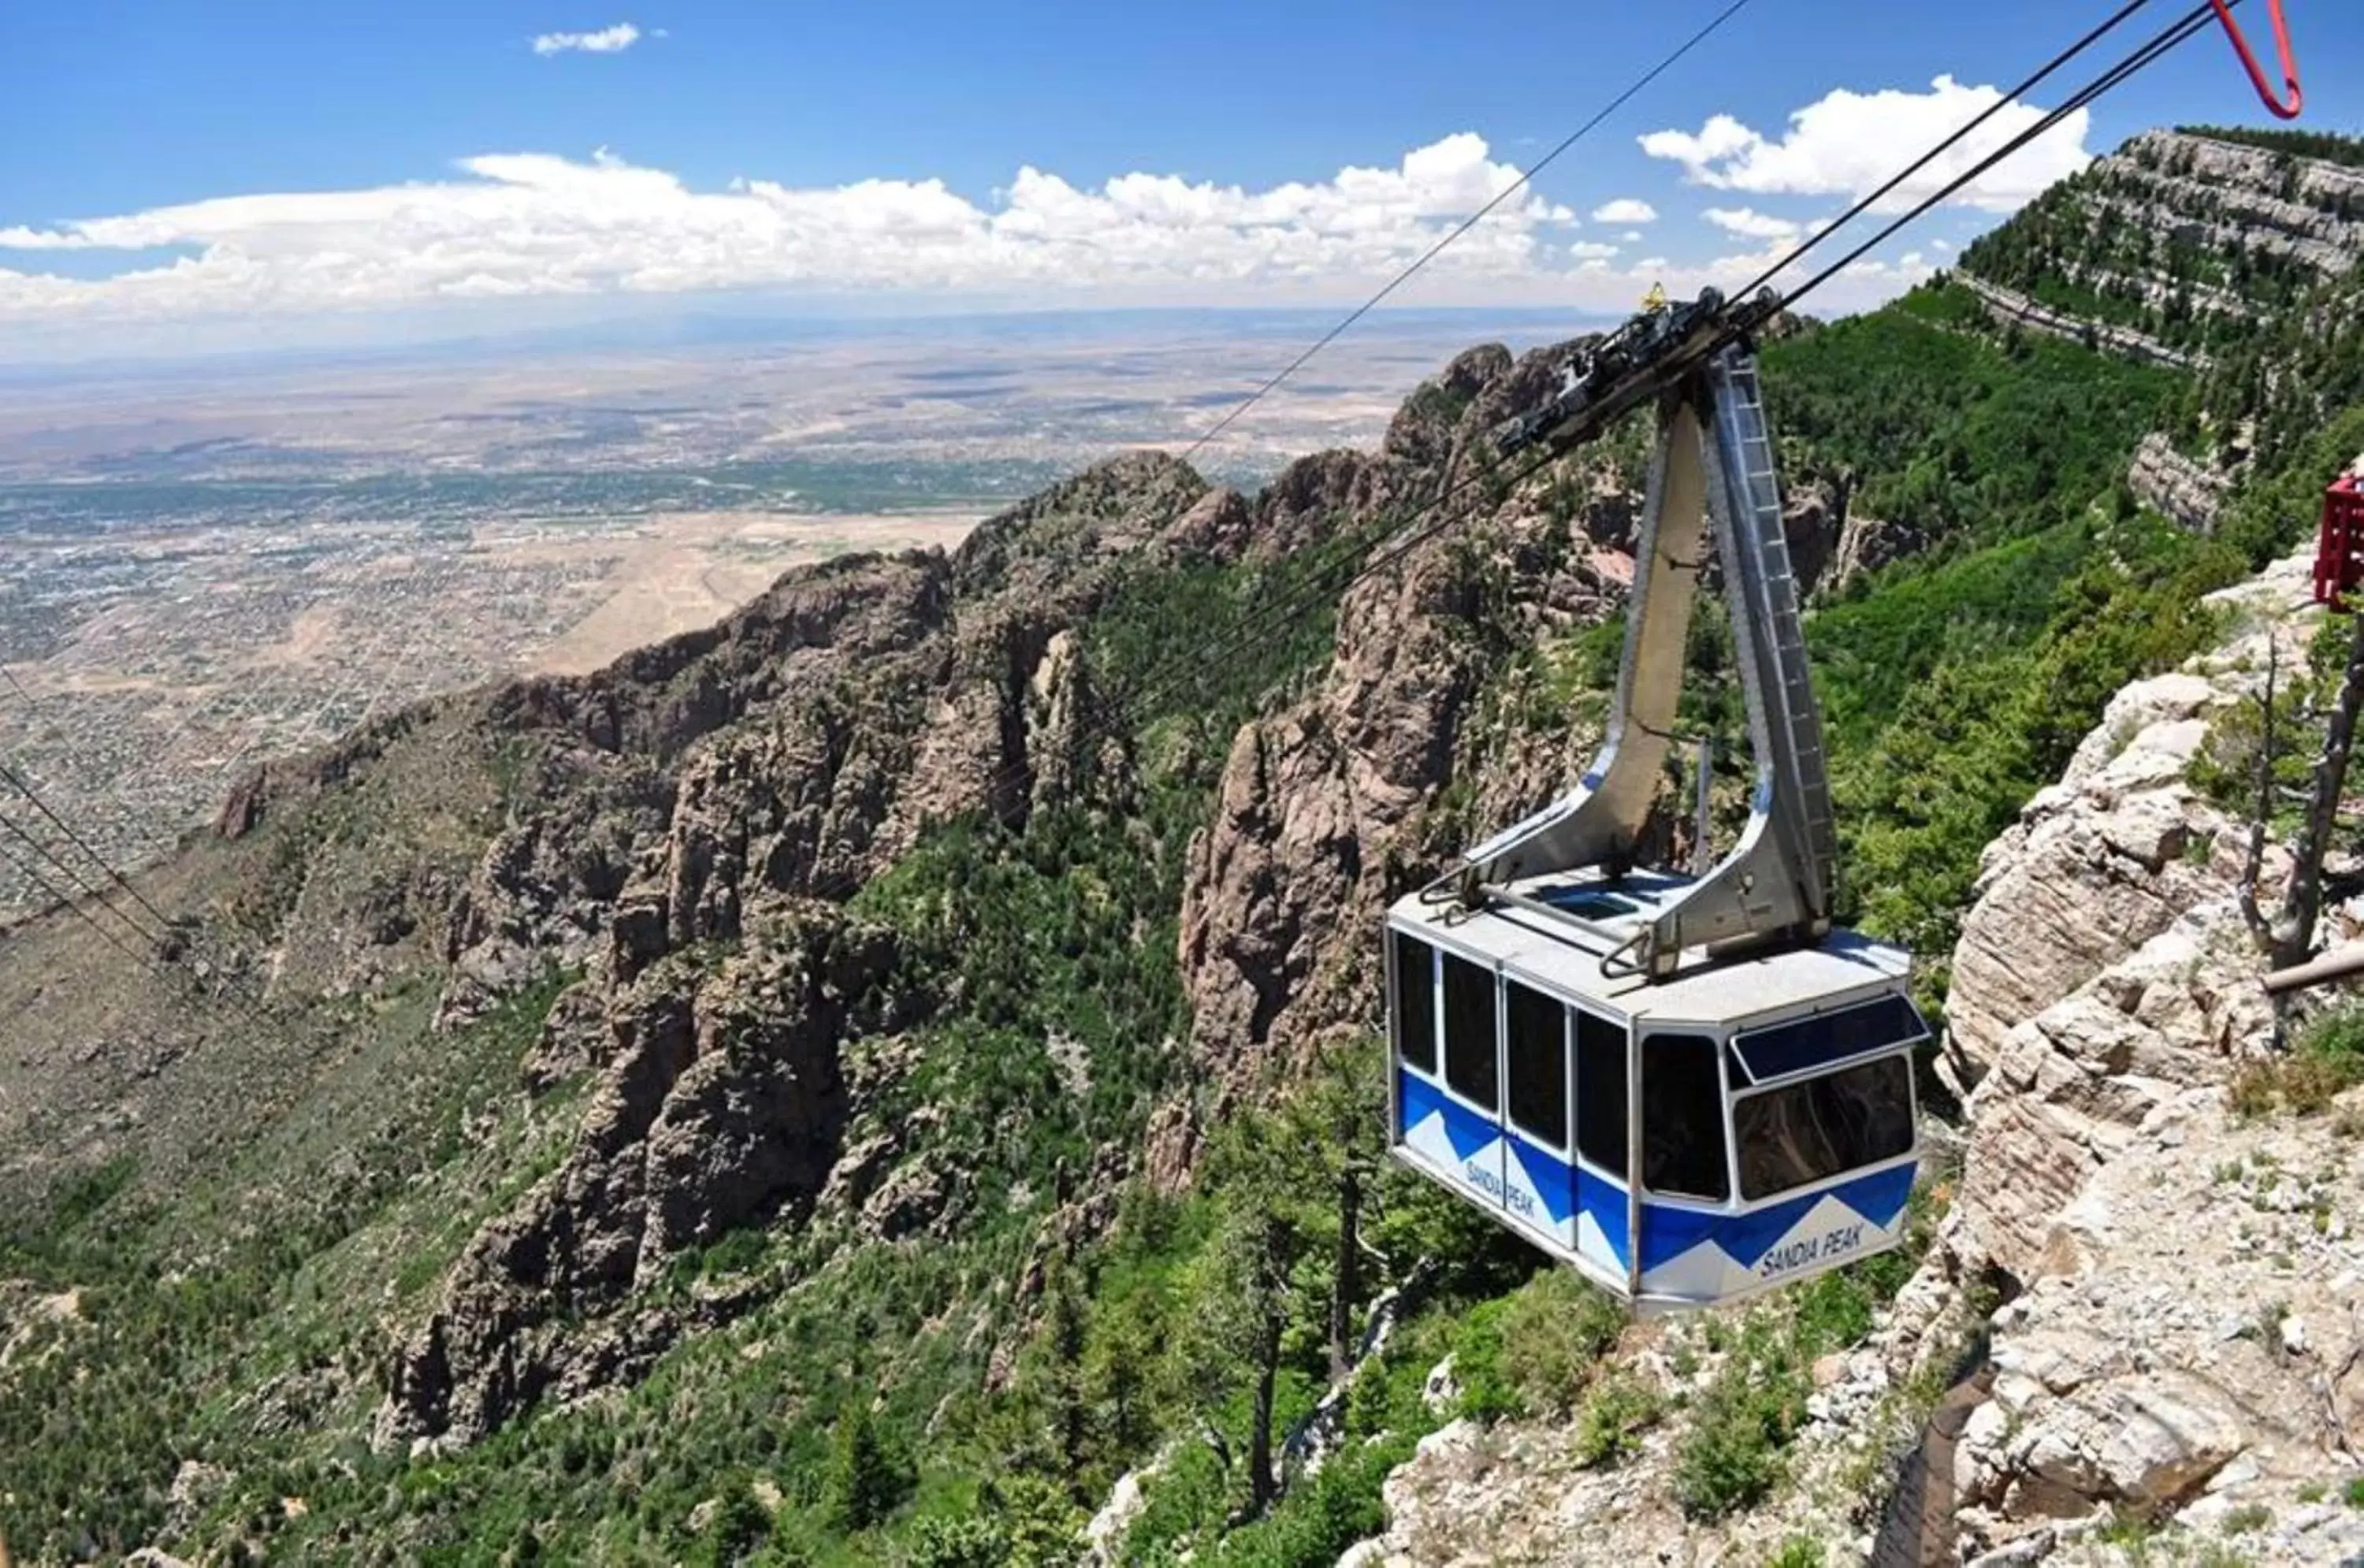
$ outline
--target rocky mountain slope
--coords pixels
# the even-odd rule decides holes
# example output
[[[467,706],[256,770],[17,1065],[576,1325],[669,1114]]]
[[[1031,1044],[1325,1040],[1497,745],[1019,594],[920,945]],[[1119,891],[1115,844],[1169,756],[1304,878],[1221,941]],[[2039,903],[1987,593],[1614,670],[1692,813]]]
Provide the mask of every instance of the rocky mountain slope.
[[[142,892],[175,917],[169,961],[141,971],[61,914],[0,940],[0,1526],[19,1557],[398,1562],[1328,1562],[1344,1551],[1422,1562],[1628,1550],[1834,1561],[1941,1510],[1947,1537],[2016,1551],[2071,1509],[2300,1482],[2314,1461],[2284,1401],[2225,1408],[2191,1391],[2215,1318],[2192,1318],[2166,1371],[2107,1359],[2136,1298],[2089,1288],[2097,1267],[2165,1278],[2160,1235],[2064,1221],[2150,1180],[2201,1199],[2175,1151],[2209,1140],[2289,1160],[2329,1121],[2230,1123],[2217,1102],[2257,1043],[2238,983],[2173,943],[2224,896],[2225,810],[2178,782],[2254,674],[2237,650],[2111,703],[2225,639],[2219,591],[2290,546],[2327,453],[2364,449],[2364,413],[2258,447],[2201,533],[2137,502],[2127,478],[2200,395],[2190,373],[1997,326],[1968,290],[1940,284],[1857,320],[1793,328],[1764,347],[1847,835],[1849,917],[1912,942],[1953,1029],[1968,1163],[1916,1198],[1917,1246],[1718,1322],[1639,1329],[1376,1156],[1374,912],[1478,836],[1564,788],[1593,744],[1631,568],[1639,430],[1512,486],[1486,480],[1489,429],[1553,378],[1554,356],[1469,350],[1409,400],[1377,452],[1317,454],[1249,497],[1152,453],[1107,462],[983,525],[957,552],[850,558],[791,575],[730,619],[595,673],[441,698],[258,773]],[[2102,1425],[2159,1390],[2246,1436],[2137,1496]],[[1728,631],[1696,628],[1683,726],[1723,740],[1719,810],[1745,795]],[[2319,1173],[2243,1220],[2293,1259],[2332,1265],[2341,1180]],[[1468,473],[1455,530],[1340,593],[1362,555]],[[2086,1358],[2062,1388],[1999,1353],[2023,1328]],[[2292,1288],[2303,1343],[2332,1348],[2339,1291]],[[2075,1463],[2014,1443],[2048,1421]],[[2225,1291],[2266,1276],[2217,1250]],[[1689,831],[1670,779],[1664,843]]]
[[[2239,141],[2202,130],[2147,131],[2046,194],[2014,222],[1970,247],[1963,269],[1987,284],[2015,289],[2064,311],[2069,326],[2119,327],[2187,363],[2292,305],[2312,286],[2347,275],[2364,257],[2364,169],[2280,147],[2269,135]]]
[[[2040,196],[2029,208],[1964,251],[1960,278],[1992,316],[2031,330],[2080,339],[2115,354],[2194,372],[2179,410],[2131,477],[2135,496],[2189,526],[2209,526],[2227,480],[2258,454],[2270,466],[2356,390],[2342,364],[2354,359],[2358,262],[2364,258],[2364,175],[2346,138],[2202,127],[2147,132]]]

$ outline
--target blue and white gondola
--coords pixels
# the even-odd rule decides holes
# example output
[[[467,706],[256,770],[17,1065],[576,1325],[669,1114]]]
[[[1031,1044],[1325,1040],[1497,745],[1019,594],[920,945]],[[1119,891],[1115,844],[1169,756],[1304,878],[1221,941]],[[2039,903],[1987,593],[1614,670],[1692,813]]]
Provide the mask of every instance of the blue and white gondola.
[[[1394,1155],[1644,1312],[1721,1305],[1888,1250],[1901,1241],[1919,1153],[1911,1051],[1929,1032],[1905,992],[1907,961],[1900,951],[1843,932],[1816,946],[1723,963],[1661,983],[1604,975],[1598,953],[1518,906],[1450,912],[1413,896],[1390,912],[1388,959],[1391,1018],[1390,1109]]]

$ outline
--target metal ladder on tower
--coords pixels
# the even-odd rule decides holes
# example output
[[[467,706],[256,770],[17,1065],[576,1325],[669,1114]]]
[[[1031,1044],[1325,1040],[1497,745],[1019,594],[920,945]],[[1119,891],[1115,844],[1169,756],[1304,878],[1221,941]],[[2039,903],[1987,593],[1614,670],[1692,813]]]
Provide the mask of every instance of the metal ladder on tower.
[[[1712,361],[1707,373],[1717,384],[1714,401],[1723,440],[1739,482],[1734,531],[1740,552],[1755,557],[1748,570],[1764,633],[1755,640],[1770,667],[1763,672],[1771,723],[1786,730],[1784,785],[1797,814],[1801,845],[1812,858],[1823,894],[1823,916],[1835,888],[1837,849],[1822,723],[1802,634],[1800,601],[1755,357],[1727,350]]]

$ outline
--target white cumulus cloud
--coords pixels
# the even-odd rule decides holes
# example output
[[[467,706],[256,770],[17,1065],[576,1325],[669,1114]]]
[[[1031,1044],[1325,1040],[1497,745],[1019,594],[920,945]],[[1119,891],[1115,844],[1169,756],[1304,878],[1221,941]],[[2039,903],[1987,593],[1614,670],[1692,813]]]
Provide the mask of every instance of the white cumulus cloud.
[[[988,199],[972,198],[938,179],[874,179],[804,187],[753,176],[707,189],[602,150],[585,160],[528,150],[471,156],[445,178],[343,190],[239,195],[63,222],[0,228],[0,359],[13,352],[90,352],[100,339],[249,322],[284,340],[369,317],[441,313],[458,302],[562,302],[553,308],[594,308],[601,301],[755,289],[824,299],[858,294],[1031,306],[1349,303],[1368,294],[1521,176],[1476,134],[1457,133],[1408,152],[1391,167],[1344,167],[1328,177],[1248,187],[1137,171],[1090,186],[1026,165]],[[1655,276],[1672,292],[1733,287],[1769,260],[1752,255],[1618,264],[1619,244],[1565,239],[1576,215],[1550,199],[1522,191],[1440,255],[1417,285],[1427,304],[1541,306],[1591,313],[1630,309]],[[1896,272],[1849,275],[1815,301],[1823,309],[1858,308],[1891,295],[1912,280]],[[85,252],[71,269],[41,270],[47,253]]]
[[[1031,292],[1051,298],[1076,290],[1234,298],[1266,285],[1358,284],[1398,269],[1520,177],[1475,134],[1460,133],[1408,152],[1395,168],[1345,167],[1330,179],[1252,189],[1135,172],[1087,189],[1029,165],[990,204],[979,205],[936,180],[873,179],[808,189],[754,177],[707,191],[601,150],[586,161],[536,152],[486,154],[461,161],[462,178],[340,191],[229,196],[50,226],[0,229],[0,250],[189,250],[172,262],[96,278],[0,269],[0,321],[79,312],[139,318],[224,311],[274,313],[396,306],[472,296],[672,293],[754,287]],[[1530,195],[1506,204],[1446,251],[1432,270],[1444,278],[1519,278],[1542,264],[1541,230],[1572,220],[1568,209]]]
[[[1654,207],[1646,202],[1634,197],[1622,197],[1609,201],[1594,209],[1591,214],[1594,220],[1603,223],[1630,225],[1654,222],[1658,215]]]
[[[537,36],[530,41],[533,53],[545,56],[566,52],[613,53],[629,49],[643,36],[640,28],[626,20],[594,31],[544,33]]]
[[[1862,196],[1887,181],[1914,150],[1934,145],[2003,99],[1996,87],[1966,85],[1941,74],[1924,94],[1890,88],[1866,94],[1840,88],[1790,114],[1787,132],[1777,141],[1724,113],[1709,117],[1696,133],[1667,128],[1639,138],[1644,152],[1681,164],[1689,181],[1704,186],[1760,194]],[[2092,161],[2085,144],[2091,116],[2081,108],[1951,197],[1952,202],[1996,213],[2014,211],[2047,185]],[[2014,101],[1882,200],[1878,211],[1899,212],[1925,197],[2042,118],[2043,110]]]
[[[1779,239],[1794,238],[1801,232],[1801,226],[1796,221],[1758,212],[1746,207],[1731,208],[1709,207],[1701,214],[1710,223],[1730,233],[1745,238],[1764,239]]]

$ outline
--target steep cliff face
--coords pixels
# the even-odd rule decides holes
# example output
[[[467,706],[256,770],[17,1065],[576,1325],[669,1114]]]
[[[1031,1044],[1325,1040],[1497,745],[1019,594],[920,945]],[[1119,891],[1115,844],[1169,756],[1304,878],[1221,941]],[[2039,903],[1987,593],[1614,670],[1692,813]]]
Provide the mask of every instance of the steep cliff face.
[[[686,1324],[634,1304],[671,1260],[738,1228],[808,1205],[831,1183],[852,1114],[839,1046],[847,1031],[889,1038],[923,1019],[925,999],[889,993],[893,940],[831,911],[909,849],[924,824],[973,815],[1021,825],[1044,779],[1075,774],[1078,694],[1074,630],[1114,588],[1119,570],[1175,533],[1174,555],[1297,548],[1321,538],[1333,513],[1273,528],[1210,529],[1206,486],[1180,463],[1154,455],[1120,460],[1065,483],[985,525],[957,553],[873,560],[786,579],[698,651],[682,650],[661,669],[619,668],[582,682],[534,682],[496,698],[512,731],[546,737],[545,766],[574,777],[519,809],[487,850],[454,917],[440,1028],[458,1028],[555,966],[588,971],[554,1013],[540,1054],[597,1068],[592,1106],[561,1166],[468,1243],[429,1319],[394,1357],[378,1439],[479,1437],[541,1396],[575,1395],[645,1366]],[[620,778],[647,780],[643,809],[618,813],[619,791],[582,785]]]
[[[1216,1079],[1239,1086],[1335,1029],[1366,1029],[1376,1003],[1373,932],[1384,904],[1432,873],[1448,847],[1437,828],[1531,810],[1573,777],[1589,739],[1581,725],[1557,730],[1544,748],[1511,749],[1508,727],[1479,725],[1478,691],[1523,648],[1605,617],[1620,604],[1631,573],[1631,533],[1637,498],[1598,467],[1583,477],[1570,514],[1556,513],[1546,483],[1506,496],[1455,495],[1465,528],[1352,588],[1340,606],[1333,659],[1310,694],[1239,731],[1223,771],[1213,821],[1192,843],[1182,917],[1182,966],[1192,1007],[1192,1052]],[[1483,432],[1530,401],[1552,377],[1553,355],[1514,362],[1499,348],[1465,353],[1399,415],[1387,438],[1387,452],[1420,457],[1431,474],[1451,474]],[[1451,777],[1476,783],[1456,817],[1439,811],[1435,795]]]
[[[1979,1082],[1970,1099],[1969,1160],[1946,1243],[1963,1266],[2003,1269],[2025,1292],[1996,1316],[1994,1401],[1971,1416],[1955,1462],[1966,1541],[2077,1562],[2099,1510],[2137,1508],[2201,1537],[2250,1518],[2258,1561],[2328,1561],[2357,1551],[2364,1531],[2346,1510],[2291,1506],[2324,1493],[2353,1466],[2364,1255],[2348,1233],[2355,1176],[2333,1118],[2255,1122],[2228,1102],[2228,1084],[2274,1050],[2275,1024],[2236,898],[2247,828],[2196,796],[2184,779],[2209,730],[2258,701],[2270,642],[2297,668],[2315,628],[2303,557],[2217,599],[2238,629],[2233,640],[2189,667],[2122,692],[2059,785],[2043,794],[1995,851],[1957,960],[1953,1041]],[[2356,930],[2353,908],[2332,912],[2330,940]],[[2288,863],[2269,855],[2263,885],[2277,886]]]
[[[612,928],[616,966],[628,973],[681,945],[735,938],[757,906],[808,894],[842,897],[907,850],[922,823],[973,811],[1021,819],[1043,765],[1053,645],[1111,590],[1115,568],[1186,518],[1207,488],[1187,467],[1157,453],[1117,460],[1054,487],[982,526],[956,554],[860,561],[791,577],[711,634],[666,645],[585,680],[532,682],[502,694],[491,717],[506,729],[547,739],[568,776],[510,823],[486,853],[454,919],[444,1020],[463,1021],[550,962],[584,963]],[[1188,551],[1200,520],[1191,517],[1176,549]],[[617,798],[650,808],[619,819]]]
[[[2163,433],[2155,431],[2139,445],[2128,472],[2128,486],[2138,501],[2156,509],[2187,528],[2204,533],[2213,529],[2231,485],[2225,473],[2177,451]]]
[[[1712,1323],[1611,1325],[1535,1376],[1544,1418],[1505,1418],[1506,1312],[1553,1332],[1597,1313],[1570,1285],[1369,1153],[1378,911],[1476,840],[1565,790],[1597,744],[1642,501],[1634,428],[1513,488],[1491,469],[1485,432],[1554,380],[1556,354],[1465,353],[1410,399],[1377,451],[1319,453],[1244,495],[1152,454],[1102,465],[992,520],[959,552],[853,558],[791,575],[735,617],[595,673],[443,698],[253,778],[156,889],[182,907],[190,997],[122,983],[111,956],[43,924],[1,942],[0,1190],[63,1216],[57,1246],[1,1236],[0,1437],[45,1562],[104,1536],[217,1555],[693,1560],[719,1552],[714,1520],[765,1513],[787,1551],[896,1561],[975,1539],[1065,1540],[1088,1494],[1156,1456],[1102,1541],[1117,1560],[1310,1560],[1388,1522],[1361,1562],[1861,1560],[1896,1548],[2101,1554],[2110,1509],[2230,1524],[2271,1502],[2274,1552],[2345,1549],[2342,1519],[2284,1503],[2347,1450],[2350,1190],[2311,1121],[2244,1121],[2223,1103],[2267,1028],[2228,896],[2239,827],[2185,781],[2194,752],[2254,695],[2269,639],[2292,669],[2309,626],[2288,569],[2235,603],[2233,641],[2102,706],[2132,671],[2170,666],[2209,634],[2191,599],[2255,560],[2258,505],[2156,429],[2191,384],[2066,343],[1995,330],[1957,289],[1823,328],[1788,322],[1764,348],[1800,566],[1866,919],[1953,951],[1946,1073],[1970,1106],[1962,1129],[1938,1123],[1912,1251]],[[2234,370],[2233,328],[2170,223],[2146,244],[2213,333],[2169,329],[2177,294],[2120,290],[2118,187],[2089,180],[1988,253],[2062,256],[1999,286]],[[1745,792],[1728,635],[1710,612],[1690,638],[1682,733],[1724,739],[1718,806]],[[2224,201],[2288,241],[2215,259],[2309,298],[2340,193],[2298,180],[2317,219]],[[1266,1354],[1290,1457],[1276,1517],[1243,1525],[1245,1417]],[[2254,178],[2160,144],[2117,172],[2208,220],[2190,185]],[[833,1453],[890,1495],[906,1452],[928,1485],[886,1522],[849,1523]],[[1338,592],[1366,552],[1440,506],[1457,527]],[[1378,1349],[1311,1406],[1362,1318]],[[2269,1330],[2225,1329],[2260,1293],[2289,1304]],[[2116,495],[2127,464],[2175,528]],[[1992,1364],[1946,1392],[1983,1335]]]
[[[421,1436],[473,1440],[541,1397],[571,1398],[641,1371],[686,1327],[708,1327],[731,1316],[728,1299],[701,1299],[691,1314],[631,1305],[671,1260],[746,1224],[808,1208],[831,1177],[851,1107],[841,1047],[849,1029],[889,1033],[914,1021],[909,1006],[879,992],[892,966],[892,939],[819,905],[772,910],[753,941],[708,970],[663,960],[601,997],[588,985],[555,1009],[548,1032],[589,1034],[582,1051],[599,1065],[586,1112],[561,1165],[475,1234],[457,1261],[428,1320],[394,1358],[374,1435],[381,1444]]]
[[[1110,728],[1082,636],[1092,616],[1143,562],[1183,570],[1278,562],[1404,516],[1434,495],[1464,450],[1549,373],[1548,355],[1519,364],[1495,348],[1464,355],[1399,417],[1380,455],[1330,453],[1296,464],[1255,498],[1208,489],[1183,466],[1153,455],[1104,465],[987,524],[952,558],[915,555],[793,576],[706,639],[687,639],[585,680],[529,682],[491,699],[501,730],[530,741],[532,773],[452,910],[439,1029],[462,1029],[556,967],[585,973],[552,1010],[528,1081],[595,1074],[589,1112],[557,1169],[481,1227],[390,1362],[377,1440],[476,1439],[526,1407],[633,1375],[684,1331],[730,1316],[728,1303],[652,1310],[648,1289],[684,1252],[824,1197],[883,1236],[927,1225],[946,1198],[894,1129],[864,1133],[897,1092],[892,1077],[849,1093],[840,1048],[850,1028],[879,1056],[928,1017],[930,997],[895,992],[892,940],[826,912],[908,853],[926,826],[974,815],[1016,829],[1047,799],[1070,807],[1129,787],[1124,728]],[[1447,774],[1479,684],[1532,632],[1596,620],[1611,606],[1630,502],[1611,490],[1582,524],[1613,543],[1568,551],[1587,533],[1548,509],[1541,482],[1518,495],[1456,495],[1476,539],[1429,548],[1347,597],[1331,667],[1304,698],[1240,730],[1221,773],[1213,817],[1185,857],[1179,955],[1196,1065],[1221,1092],[1172,1100],[1144,1161],[1171,1185],[1188,1178],[1202,1121],[1275,1059],[1368,1012],[1362,936],[1377,902],[1424,851],[1393,842]],[[1489,772],[1488,808],[1520,806],[1562,769],[1556,757],[1523,783]],[[294,776],[251,788],[233,826],[253,831]],[[1103,1207],[1127,1167],[1118,1161],[1076,1198]]]
[[[2229,482],[2254,459],[2276,462],[2310,424],[2349,399],[2351,378],[2320,368],[2352,358],[2352,280],[2364,255],[2364,171],[2304,139],[2265,132],[2147,131],[2046,194],[2010,224],[1973,243],[1963,254],[1959,280],[1999,322],[2088,343],[2125,358],[2194,372],[2197,384],[2171,422],[2138,451],[2127,475],[2135,495],[2191,528],[2213,528]]]
[[[2138,135],[2073,179],[2052,188],[2011,228],[1978,241],[1964,254],[1965,272],[2008,291],[1997,302],[2037,303],[2039,327],[2126,328],[2128,351],[2161,353],[2185,364],[2293,301],[2311,284],[2347,274],[2364,255],[2364,171],[2329,161],[2183,131],[2154,130]]]
[[[368,1441],[384,1464],[452,1462],[523,1415],[628,1389],[663,1359],[698,1361],[730,1325],[796,1323],[803,1298],[862,1300],[878,1273],[958,1271],[942,1301],[839,1362],[783,1330],[784,1375],[821,1380],[828,1401],[792,1418],[823,1430],[866,1357],[922,1367],[941,1398],[982,1398],[1016,1378],[1052,1275],[1104,1238],[1127,1182],[1188,1185],[1207,1129],[1304,1047],[1368,1011],[1366,932],[1377,900],[1436,862],[1433,796],[1455,773],[1485,781],[1453,809],[1522,810],[1565,773],[1563,751],[1480,703],[1536,639],[1608,614],[1629,571],[1634,502],[1622,458],[1565,463],[1511,494],[1482,473],[1484,432],[1556,374],[1555,354],[1466,353],[1409,404],[1377,453],[1319,453],[1244,496],[1154,453],[1107,462],[984,524],[957,552],[850,558],[791,574],[730,618],[580,677],[536,679],[435,701],[242,782],[211,837],[158,876],[200,908],[183,938],[226,1013],[151,1040],[174,997],[66,1018],[54,999],[103,995],[106,954],[13,962],[74,946],[47,926],[11,940],[0,981],[34,1016],[0,1109],[12,1193],[57,1198],[55,1170],[122,1172],[146,1212],[199,1217],[104,1259],[110,1269],[232,1267],[248,1326],[204,1330],[305,1360],[273,1440],[302,1448],[312,1421]],[[217,1486],[162,1521],[139,1515],[162,1427],[107,1450],[122,1478],[43,1473],[71,1501],[36,1552],[75,1540],[73,1518],[227,1551],[244,1537],[238,1489],[263,1482],[226,1439]],[[1341,567],[1443,498],[1465,527],[1335,602]],[[334,1287],[275,1327],[284,1273],[329,1253]],[[227,1357],[169,1373],[227,1402],[251,1394]],[[1178,668],[1175,657],[1232,623],[1242,633],[1217,667]],[[1507,766],[1472,767],[1480,741],[1506,748]]]
[[[2271,1019],[2254,981],[2255,958],[2230,897],[2247,833],[2182,782],[2211,718],[2241,699],[2247,675],[2223,682],[2178,673],[2125,691],[2060,785],[2044,793],[1993,852],[1979,903],[1966,922],[1948,1012],[1951,1043],[1979,1081],[1971,1120],[1978,1157],[1965,1179],[1961,1217],[1966,1247],[2021,1278],[2042,1272],[2054,1224],[2091,1175],[2180,1089],[2223,1083],[2244,1056],[2265,1048]]]

